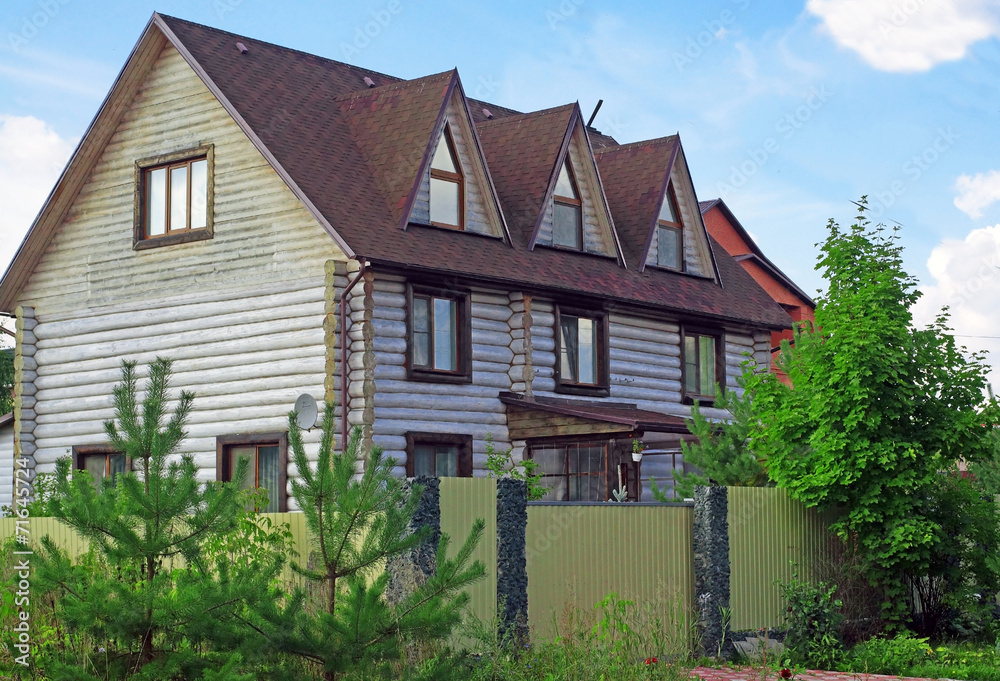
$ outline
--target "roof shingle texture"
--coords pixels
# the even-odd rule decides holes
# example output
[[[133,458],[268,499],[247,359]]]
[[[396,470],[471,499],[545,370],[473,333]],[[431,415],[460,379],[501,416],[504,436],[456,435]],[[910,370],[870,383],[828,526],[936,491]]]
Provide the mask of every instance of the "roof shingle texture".
[[[791,326],[789,316],[714,242],[722,283],[652,268],[639,272],[634,254],[642,248],[629,227],[621,235],[629,269],[622,268],[615,259],[542,247],[529,252],[523,227],[512,229],[513,242],[415,224],[400,230],[401,210],[429,144],[434,118],[445,103],[447,73],[403,83],[397,78],[163,15],[166,24],[319,211],[356,253],[378,264],[405,269],[429,271],[576,298],[583,297],[777,328]],[[519,115],[496,105],[470,101],[470,109],[483,137],[484,154],[509,223],[524,226],[547,188],[540,183],[560,115],[570,116],[568,107],[550,110],[554,120],[547,128],[529,115],[521,119],[521,126],[541,125],[536,146],[523,144],[514,132],[519,124],[496,120]],[[651,170],[613,182],[603,166],[599,167],[604,185],[632,185],[640,195],[651,190]],[[614,220],[628,225],[632,217],[611,205]],[[246,55],[234,47],[237,40],[248,45]],[[489,122],[481,111],[485,105],[495,117]],[[365,88],[364,76],[373,79],[376,88]]]

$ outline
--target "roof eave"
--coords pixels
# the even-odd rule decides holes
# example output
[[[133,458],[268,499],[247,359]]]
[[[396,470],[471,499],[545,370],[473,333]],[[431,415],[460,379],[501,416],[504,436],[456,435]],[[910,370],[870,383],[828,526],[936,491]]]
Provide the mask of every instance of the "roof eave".
[[[17,301],[17,297],[44,251],[44,244],[38,244],[34,253],[28,250],[34,240],[45,237],[38,234],[50,223],[59,224],[85,180],[85,175],[97,160],[85,158],[91,146],[100,142],[98,133],[111,116],[120,118],[121,112],[111,112],[115,98],[125,87],[125,81],[131,70],[139,68],[137,58],[161,50],[167,39],[160,30],[153,31],[156,16],[155,12],[146,25],[98,110],[85,131],[66,165],[28,230],[0,281],[0,310],[11,312]],[[102,143],[106,144],[112,133],[108,132]]]

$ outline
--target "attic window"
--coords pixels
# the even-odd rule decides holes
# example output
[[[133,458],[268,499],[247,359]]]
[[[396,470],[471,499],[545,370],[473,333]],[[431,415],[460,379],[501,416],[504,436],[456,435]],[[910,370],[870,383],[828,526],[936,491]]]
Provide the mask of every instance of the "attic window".
[[[431,162],[429,197],[430,211],[430,220],[433,225],[458,230],[464,229],[464,182],[449,126],[445,126],[444,130],[439,140]]]
[[[553,244],[578,250],[582,249],[583,236],[582,231],[582,205],[573,172],[568,157],[560,170],[554,193],[553,220]]]
[[[133,236],[133,247],[137,250],[211,238],[213,234],[213,204],[214,184],[213,179],[214,153],[212,144],[197,148],[137,161],[135,167],[135,210]]]
[[[657,265],[664,268],[678,270],[683,269],[683,228],[672,184],[663,199],[657,225]]]

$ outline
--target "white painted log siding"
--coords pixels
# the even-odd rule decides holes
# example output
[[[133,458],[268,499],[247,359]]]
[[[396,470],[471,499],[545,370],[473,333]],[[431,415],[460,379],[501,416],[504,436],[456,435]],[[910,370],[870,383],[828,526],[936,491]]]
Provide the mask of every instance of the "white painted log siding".
[[[681,350],[679,324],[613,313],[609,316],[610,401],[635,403],[639,408],[684,417],[690,417],[691,407],[682,403],[681,382]],[[573,398],[555,392],[555,364],[554,307],[553,302],[536,299],[532,302],[532,353],[535,377],[532,388],[535,394]],[[761,351],[767,337],[766,331],[751,336],[740,332],[724,332],[725,344],[726,371],[725,382],[728,388],[737,388],[736,380],[748,352],[755,357],[764,371],[768,366],[769,354]],[[725,418],[726,412],[707,408],[704,412],[715,418]]]
[[[21,301],[31,301],[40,317],[61,312],[120,304],[126,292],[130,300],[158,300],[181,292],[216,291],[250,291],[269,282],[294,280],[309,276],[323,281],[323,263],[329,259],[345,259],[335,244],[286,186],[184,60],[171,46],[165,47],[67,215],[65,223],[52,240],[22,294]],[[134,161],[210,143],[215,145],[214,188],[214,239],[136,252],[133,248]]]
[[[476,172],[472,161],[469,137],[470,131],[466,131],[465,117],[457,108],[462,105],[457,93],[453,97],[446,111],[445,121],[449,126],[464,180],[465,193],[464,202],[465,230],[471,232],[499,236],[499,225],[495,224],[485,203],[492,200],[487,189],[480,185],[480,175]],[[422,224],[430,224],[429,192],[430,186],[430,164],[427,168],[420,182],[411,213],[410,221]]]
[[[177,52],[170,45],[163,50],[21,294],[20,303],[36,308],[37,422],[34,428],[38,472],[52,472],[56,458],[68,455],[73,445],[104,443],[102,422],[112,417],[111,388],[119,380],[121,358],[137,359],[143,376],[157,354],[175,359],[173,388],[196,393],[188,434],[179,451],[193,456],[203,480],[215,478],[216,436],[252,431],[279,431],[287,428],[287,414],[299,394],[308,393],[321,401],[327,387],[339,391],[339,371],[324,385],[327,369],[325,262],[347,258],[282,181]],[[134,161],[210,143],[215,147],[214,239],[141,251],[133,251]],[[319,433],[306,434],[307,447],[315,447]]]
[[[406,433],[411,431],[471,435],[473,439],[473,466],[475,475],[483,475],[486,455],[486,435],[491,434],[497,448],[509,448],[504,405],[498,400],[498,392],[511,390],[510,370],[514,358],[509,320],[511,316],[510,300],[506,294],[477,291],[471,292],[472,358],[473,384],[446,384],[407,379],[405,364],[407,336],[405,280],[380,273],[375,280],[373,329],[375,334],[375,413],[374,442],[382,447],[397,463],[397,474],[404,475],[406,460]],[[351,395],[360,398],[360,388],[351,382]]]
[[[186,438],[178,451],[192,455],[203,480],[215,479],[216,436],[248,432],[280,431],[287,429],[287,416],[297,396],[305,392],[319,399],[324,395],[324,287],[315,286],[247,298],[231,297],[184,300],[147,310],[107,310],[90,317],[50,318],[36,326],[38,371],[37,392],[36,455],[38,472],[53,472],[55,460],[70,453],[71,446],[106,442],[101,423],[114,415],[110,390],[120,378],[120,358],[136,359],[143,377],[156,355],[174,358],[173,394],[189,389],[196,395]],[[318,440],[318,431],[303,434],[311,449]]]
[[[14,473],[14,426],[12,422],[6,426],[0,428],[0,507],[10,507],[13,501]],[[0,516],[5,515],[0,510]]]

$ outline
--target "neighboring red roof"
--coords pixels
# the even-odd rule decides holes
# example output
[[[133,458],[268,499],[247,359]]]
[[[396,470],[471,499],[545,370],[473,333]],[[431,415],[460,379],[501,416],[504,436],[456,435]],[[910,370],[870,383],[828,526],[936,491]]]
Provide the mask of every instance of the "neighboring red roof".
[[[787,288],[792,293],[809,307],[815,308],[815,303],[806,293],[765,256],[763,252],[732,212],[722,198],[699,202],[699,208],[703,216],[714,208],[718,209],[729,225],[750,250],[749,254],[729,253],[739,262],[750,258]]]

